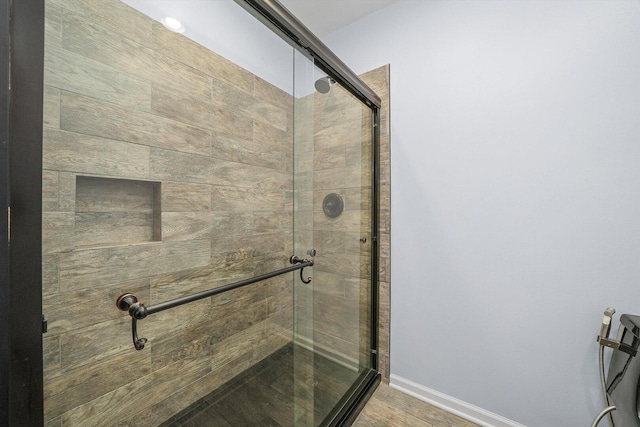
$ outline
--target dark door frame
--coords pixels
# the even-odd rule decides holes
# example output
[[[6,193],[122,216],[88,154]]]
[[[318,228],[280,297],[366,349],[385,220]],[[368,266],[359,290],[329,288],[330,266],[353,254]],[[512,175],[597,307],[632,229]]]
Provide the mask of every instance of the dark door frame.
[[[0,426],[43,426],[42,282],[42,138],[44,42],[44,0],[0,0],[0,396]]]

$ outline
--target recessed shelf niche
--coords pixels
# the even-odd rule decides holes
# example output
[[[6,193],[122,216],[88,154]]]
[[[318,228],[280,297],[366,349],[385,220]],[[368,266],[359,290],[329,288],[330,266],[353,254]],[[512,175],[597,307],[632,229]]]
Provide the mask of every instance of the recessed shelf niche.
[[[123,245],[161,241],[161,186],[160,182],[82,176],[78,175],[76,179],[75,224],[75,246],[79,248],[102,246]]]

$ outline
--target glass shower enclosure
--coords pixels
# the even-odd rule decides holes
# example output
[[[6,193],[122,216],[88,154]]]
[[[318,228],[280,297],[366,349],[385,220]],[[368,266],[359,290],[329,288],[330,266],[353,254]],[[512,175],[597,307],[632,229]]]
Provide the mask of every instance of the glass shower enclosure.
[[[41,336],[43,423],[48,426],[310,426],[347,424],[377,380],[377,151],[379,98],[278,2],[270,0],[45,0],[41,178],[42,233],[41,248],[43,332]],[[182,25],[162,25],[165,17],[180,19]]]

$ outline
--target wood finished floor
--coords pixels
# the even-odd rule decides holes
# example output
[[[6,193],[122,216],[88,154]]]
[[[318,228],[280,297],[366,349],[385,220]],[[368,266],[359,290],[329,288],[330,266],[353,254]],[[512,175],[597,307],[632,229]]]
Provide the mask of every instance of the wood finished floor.
[[[381,383],[353,425],[355,427],[405,427],[477,427],[477,425],[442,410],[392,388],[385,384]]]

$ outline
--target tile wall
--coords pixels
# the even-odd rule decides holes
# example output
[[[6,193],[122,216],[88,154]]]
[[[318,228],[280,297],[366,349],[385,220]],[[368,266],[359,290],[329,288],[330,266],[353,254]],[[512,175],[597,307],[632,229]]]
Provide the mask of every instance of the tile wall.
[[[43,179],[43,246],[44,258],[43,307],[50,329],[44,336],[45,358],[45,418],[48,426],[155,425],[292,340],[292,278],[287,275],[148,317],[138,323],[140,336],[150,339],[145,349],[137,352],[132,345],[129,316],[115,308],[116,297],[125,292],[135,293],[145,305],[150,305],[287,266],[292,249],[292,96],[117,1],[46,0],[46,22]]]

